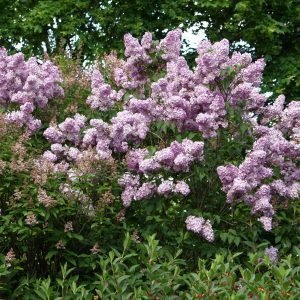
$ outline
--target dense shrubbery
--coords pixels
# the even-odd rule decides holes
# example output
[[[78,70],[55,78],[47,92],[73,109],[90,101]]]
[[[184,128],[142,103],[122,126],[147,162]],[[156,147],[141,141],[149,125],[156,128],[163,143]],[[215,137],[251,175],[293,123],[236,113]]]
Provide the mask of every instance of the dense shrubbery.
[[[15,259],[14,268],[6,269],[4,260],[2,266],[2,273],[6,278],[4,291],[10,294],[12,298],[33,299],[167,299],[235,299],[298,299],[300,293],[299,274],[300,276],[299,255],[296,260],[289,256],[275,264],[260,249],[255,253],[249,253],[246,265],[241,265],[237,259],[242,253],[239,252],[233,255],[229,253],[220,253],[210,261],[199,259],[192,272],[187,272],[185,260],[179,258],[181,254],[180,250],[173,254],[164,250],[154,236],[149,236],[145,243],[132,242],[128,233],[124,241],[123,248],[119,251],[115,249],[106,252],[101,250],[90,255],[80,254],[80,264],[71,268],[72,263],[65,263],[54,277],[49,275],[39,279],[34,276],[23,277],[20,281],[18,274],[19,261]]]
[[[64,57],[55,59],[62,73],[50,62],[37,63],[33,58],[27,62],[20,54],[10,56],[2,49],[0,65],[1,71],[0,94],[3,105],[0,128],[0,206],[0,243],[1,247],[0,290],[5,297],[31,299],[79,298],[88,299],[96,295],[103,299],[115,297],[142,299],[161,299],[167,296],[210,299],[235,296],[238,300],[263,294],[264,299],[295,297],[299,294],[299,266],[300,106],[295,100],[285,107],[283,95],[273,102],[259,89],[264,64],[263,60],[252,62],[251,55],[236,53],[229,55],[228,40],[213,44],[205,40],[199,44],[195,70],[191,70],[181,54],[181,31],[171,31],[161,42],[152,41],[151,34],[146,33],[140,42],[129,34],[125,36],[125,59],[119,59],[113,54],[106,56],[90,76]]]

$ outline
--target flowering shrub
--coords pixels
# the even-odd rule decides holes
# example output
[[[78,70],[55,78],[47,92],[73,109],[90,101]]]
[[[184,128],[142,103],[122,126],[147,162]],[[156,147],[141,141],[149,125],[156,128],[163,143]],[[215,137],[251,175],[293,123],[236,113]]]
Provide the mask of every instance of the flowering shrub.
[[[65,170],[68,175],[77,176],[70,163],[80,158],[85,150],[93,146],[96,150],[95,159],[112,159],[117,153],[127,153],[126,161],[128,170],[118,182],[123,189],[121,197],[124,207],[129,207],[132,201],[150,198],[155,194],[167,196],[175,192],[186,197],[191,192],[187,182],[175,179],[190,171],[191,165],[205,159],[204,143],[213,138],[219,138],[222,130],[229,129],[236,124],[232,115],[239,113],[242,121],[257,139],[253,147],[239,167],[233,165],[219,166],[217,170],[229,203],[235,200],[243,200],[252,207],[252,212],[257,215],[267,231],[271,230],[274,211],[271,201],[272,197],[298,198],[300,189],[300,174],[297,160],[300,156],[299,135],[299,102],[291,102],[284,110],[284,97],[280,96],[273,104],[266,106],[267,96],[260,93],[260,85],[265,62],[261,59],[253,62],[250,55],[237,53],[229,54],[229,44],[227,40],[212,44],[208,41],[200,42],[194,71],[180,54],[181,44],[181,30],[176,30],[168,33],[165,39],[157,43],[153,42],[151,34],[147,32],[143,37],[141,43],[129,34],[124,37],[126,60],[111,57],[107,63],[109,74],[110,84],[105,82],[104,77],[98,69],[93,72],[92,81],[92,93],[87,100],[87,104],[94,110],[106,111],[116,107],[117,112],[107,123],[102,119],[91,119],[87,125],[87,117],[78,114],[55,126],[49,127],[43,134],[52,144],[51,149],[42,156],[53,163],[65,163],[69,166]],[[170,147],[162,147],[148,140],[153,135],[151,128],[158,123],[175,128],[181,138],[193,131],[199,140],[195,141],[185,137],[181,142],[171,140]],[[225,137],[232,140],[243,138],[232,132]],[[148,146],[152,147],[152,156],[149,151]],[[63,145],[67,141],[71,146]],[[172,177],[164,178],[164,174]]]
[[[252,61],[250,54],[230,53],[228,40],[223,40],[213,44],[208,41],[199,42],[195,68],[191,68],[181,53],[181,30],[170,31],[161,42],[153,41],[151,33],[146,33],[140,41],[129,34],[125,35],[125,58],[121,59],[112,54],[105,57],[89,77],[85,72],[70,72],[62,83],[60,71],[50,62],[39,63],[34,59],[25,60],[21,54],[10,56],[1,49],[0,65],[2,77],[0,84],[0,98],[5,110],[0,119],[0,205],[0,240],[6,269],[18,262],[23,269],[21,277],[31,272],[39,276],[54,276],[66,262],[81,270],[79,275],[90,280],[91,268],[96,270],[95,256],[108,252],[113,248],[121,252],[124,234],[129,234],[136,244],[155,232],[166,249],[180,248],[184,250],[182,256],[188,259],[187,270],[193,270],[199,256],[206,258],[226,249],[255,252],[259,244],[264,244],[266,255],[272,263],[277,263],[279,252],[296,254],[293,246],[300,241],[292,229],[299,228],[299,206],[300,176],[299,160],[300,154],[300,105],[295,100],[284,106],[284,96],[278,97],[273,104],[266,94],[260,93],[260,85],[265,64],[263,60]],[[51,105],[50,99],[64,95],[64,100]],[[6,112],[15,105],[19,106],[19,111]],[[19,128],[12,127],[10,123],[15,123]],[[37,130],[43,122],[43,130]]]

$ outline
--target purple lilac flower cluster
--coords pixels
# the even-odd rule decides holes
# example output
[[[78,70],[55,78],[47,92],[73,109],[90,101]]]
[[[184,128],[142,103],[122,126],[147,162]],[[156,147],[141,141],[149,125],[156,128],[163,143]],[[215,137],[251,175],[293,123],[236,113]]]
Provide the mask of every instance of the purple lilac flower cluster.
[[[97,68],[92,75],[92,95],[88,97],[87,102],[93,109],[97,108],[104,111],[113,106],[116,101],[121,100],[124,94],[124,89],[129,90],[138,89],[142,95],[144,90],[144,86],[149,80],[146,70],[147,66],[152,63],[151,54],[153,52],[152,37],[151,33],[145,33],[140,43],[137,38],[134,38],[131,34],[127,33],[124,37],[125,51],[126,60],[118,60],[118,64],[113,69],[114,86],[120,90],[116,91],[110,85],[104,82],[103,77]]]
[[[129,151],[128,142],[136,144],[145,139],[149,129],[150,123],[158,120],[174,122],[180,130],[193,130],[202,132],[204,138],[216,136],[218,128],[225,128],[229,125],[226,116],[226,103],[235,106],[244,104],[246,116],[248,110],[254,110],[261,106],[267,97],[259,93],[259,85],[264,64],[262,60],[253,63],[249,54],[234,53],[230,58],[229,53],[229,45],[227,40],[212,44],[206,40],[200,43],[198,49],[197,67],[194,71],[190,69],[184,57],[180,56],[181,40],[181,32],[179,29],[168,33],[155,49],[151,33],[146,33],[140,42],[130,34],[124,36],[126,60],[120,61],[113,70],[114,76],[114,85],[121,89],[117,91],[107,84],[98,70],[94,72],[92,84],[92,94],[88,99],[88,103],[94,108],[106,110],[114,105],[115,101],[122,99],[122,94],[130,93],[133,88],[140,99],[131,96],[127,103],[124,103],[124,110],[120,112],[111,121],[109,128],[109,139],[104,142],[106,153],[110,152],[107,148],[120,152]],[[151,55],[157,53],[165,60],[166,75],[152,83],[145,70],[152,62]],[[229,88],[225,89],[221,82],[227,75],[228,68],[232,68],[235,75]],[[87,136],[95,135],[97,130],[89,130]],[[207,83],[215,84],[215,89],[208,88]],[[146,85],[148,93],[147,99],[145,89]]]
[[[133,201],[137,201],[149,198],[156,194],[167,197],[172,193],[181,194],[179,195],[187,196],[190,192],[189,186],[183,181],[179,181],[175,182],[172,180],[163,180],[158,186],[154,180],[152,182],[148,181],[148,182],[141,183],[141,178],[139,175],[135,175],[130,173],[126,173],[119,179],[119,183],[123,190],[121,197],[124,207],[129,207]]]
[[[68,118],[57,126],[51,126],[45,130],[44,135],[49,142],[53,143],[51,147],[52,153],[54,155],[52,161],[57,159],[63,154],[69,156],[70,160],[76,160],[79,153],[79,151],[77,148],[73,147],[62,146],[63,143],[67,141],[73,143],[76,147],[80,144],[82,139],[80,134],[85,127],[86,117],[77,113],[73,118]],[[50,151],[48,151],[49,157],[50,159]]]
[[[196,161],[203,161],[203,152],[204,142],[194,142],[188,139],[184,139],[181,143],[176,141],[172,142],[170,146],[161,150],[157,151],[154,156],[146,158],[149,154],[146,149],[137,149],[129,152],[127,156],[127,164],[129,169],[137,171],[146,174],[164,169],[165,170],[171,170],[177,172],[188,172],[192,163]]]
[[[76,158],[80,151],[73,147],[62,146],[62,143],[69,142],[82,149],[95,146],[99,156],[104,159],[111,157],[112,151],[119,152],[125,152],[129,150],[128,142],[137,143],[145,139],[147,133],[149,128],[149,123],[144,115],[138,114],[133,114],[125,110],[118,113],[115,117],[111,119],[111,124],[106,123],[100,119],[92,119],[90,122],[91,127],[86,129],[86,117],[82,115],[77,114],[72,118],[68,118],[63,122],[57,126],[52,126],[45,130],[44,135],[49,142],[53,143],[52,147],[56,155],[64,152],[66,155],[66,149],[68,149],[68,154],[74,161]]]
[[[33,116],[33,113],[36,108],[40,108],[45,109],[49,101],[55,97],[61,97],[64,93],[59,84],[62,80],[58,68],[48,61],[39,64],[36,58],[31,58],[26,62],[22,53],[18,53],[13,55],[8,55],[5,49],[3,47],[0,51],[0,75],[1,79],[0,84],[0,103],[7,107],[11,104],[15,104],[19,106],[19,110],[9,112],[5,115],[8,122],[12,122],[21,127],[26,126],[31,134],[34,132],[41,126],[41,121]]]
[[[299,197],[300,193],[300,170],[296,160],[300,158],[299,130],[300,132],[300,106],[298,102],[292,101],[284,110],[283,105],[284,98],[279,96],[272,106],[264,107],[262,123],[266,125],[260,125],[255,121],[252,122],[258,138],[254,144],[252,150],[247,154],[243,163],[237,167],[232,165],[220,166],[217,170],[221,181],[223,185],[223,191],[227,193],[227,201],[230,202],[242,199],[252,207],[252,213],[262,215],[258,220],[263,224],[265,230],[270,231],[272,228],[272,218],[274,214],[273,203],[284,198],[295,199]],[[280,177],[274,170],[280,170]]]
[[[263,60],[253,62],[249,54],[234,53],[230,58],[229,51],[229,44],[227,40],[212,44],[208,41],[199,42],[197,64],[195,71],[190,69],[184,57],[180,56],[181,42],[181,31],[177,29],[168,33],[155,49],[150,32],[146,33],[140,42],[129,34],[124,35],[126,59],[114,67],[114,85],[121,89],[117,92],[106,83],[98,70],[94,71],[92,86],[92,95],[88,98],[88,102],[92,107],[107,110],[129,90],[135,89],[141,99],[131,99],[125,109],[132,114],[140,113],[154,121],[161,120],[174,122],[180,130],[194,130],[202,132],[203,137],[207,138],[215,136],[219,128],[225,128],[229,125],[226,116],[226,103],[234,107],[243,106],[245,116],[251,111],[255,111],[263,106],[267,98],[264,94],[260,93],[259,85],[261,81],[262,73],[265,64]],[[165,62],[166,74],[155,82],[151,82],[146,70],[152,62],[151,53],[158,53]],[[222,81],[231,74],[235,74],[229,87],[224,87]],[[211,83],[215,88],[211,89],[206,85]],[[150,91],[144,88],[150,86]],[[149,98],[144,91],[148,91]]]
[[[129,170],[140,174],[141,175],[126,174],[126,179],[130,178],[129,183],[125,184],[123,178],[121,181],[124,191],[122,195],[123,204],[127,207],[129,206],[133,199],[140,200],[152,196],[155,191],[158,195],[169,196],[173,193],[181,194],[181,195],[186,196],[190,193],[190,189],[187,183],[183,181],[177,181],[175,184],[174,180],[162,180],[160,184],[157,187],[152,181],[157,182],[159,176],[155,175],[150,177],[151,173],[157,173],[162,170],[179,172],[188,172],[190,167],[193,162],[203,160],[203,142],[194,142],[188,139],[184,139],[181,143],[175,141],[171,143],[170,147],[165,148],[156,152],[152,157],[149,157],[149,153],[147,149],[137,149],[129,151],[126,158],[126,162]],[[139,183],[141,176],[144,182],[141,188]],[[142,192],[143,197],[139,196]]]
[[[269,257],[269,258],[272,263],[276,263],[278,259],[278,249],[272,246],[270,247],[265,249],[265,255]]]
[[[128,146],[128,142],[132,142],[136,144],[145,139],[147,134],[149,130],[149,126],[150,124],[148,118],[142,114],[138,113],[133,113],[127,110],[125,110],[118,113],[117,116],[111,119],[110,133],[112,148],[117,152],[124,152],[128,151],[129,147]]]
[[[158,46],[158,50],[163,52],[162,57],[164,59],[168,61],[176,60],[179,58],[182,45],[181,37],[182,33],[181,29],[178,29],[168,32],[165,38],[161,40]]]
[[[188,230],[193,232],[201,236],[205,239],[210,242],[213,242],[214,240],[214,233],[212,227],[212,226],[209,220],[205,220],[205,219],[201,217],[189,216],[186,220],[186,226]]]
[[[140,181],[140,177],[137,175],[130,174],[125,173],[119,180],[119,183],[123,190],[121,197],[124,207],[129,207],[132,201],[135,200],[140,200],[144,198],[152,196],[156,189],[156,185],[150,183],[141,185]]]
[[[93,109],[98,109],[102,111],[106,111],[114,105],[116,101],[121,100],[126,90],[138,89],[143,93],[144,86],[149,79],[146,72],[146,68],[152,61],[150,54],[154,50],[152,46],[152,37],[151,33],[145,33],[140,44],[140,42],[129,33],[124,36],[125,52],[126,60],[118,60],[118,65],[114,67],[113,72],[114,84],[119,90],[117,91],[113,89],[111,85],[107,84],[104,80],[102,75],[98,69],[95,69],[92,76],[92,93],[87,100],[87,104]]]
[[[121,89],[117,92],[116,90],[112,89],[111,85],[107,84],[104,80],[103,76],[102,75],[98,69],[93,70],[92,78],[92,82],[91,86],[92,90],[92,94],[88,97],[86,103],[93,109],[98,109],[101,111],[105,111],[112,107],[115,103],[115,102],[120,100],[124,94],[124,90],[122,89]]]
[[[263,60],[252,62],[251,56],[247,54],[234,53],[230,58],[229,53],[229,44],[227,40],[212,44],[208,41],[201,41],[198,47],[198,52],[199,56],[196,60],[197,65],[194,71],[190,69],[184,57],[180,56],[177,50],[180,35],[180,31],[176,31],[171,33],[172,39],[168,36],[160,43],[164,45],[169,41],[173,41],[175,46],[169,44],[170,52],[177,55],[171,55],[172,59],[169,58],[166,66],[167,74],[151,85],[151,99],[155,101],[161,113],[157,118],[160,119],[174,122],[180,130],[192,130],[202,132],[204,139],[216,136],[218,128],[225,128],[229,125],[226,116],[226,104],[234,108],[241,106],[244,108],[243,113],[246,118],[249,112],[258,111],[264,104],[267,99],[265,95],[260,93],[259,85],[261,81],[262,73],[265,64]],[[231,82],[229,86],[225,87],[222,80],[232,76]],[[214,87],[213,90],[209,88],[208,84]]]

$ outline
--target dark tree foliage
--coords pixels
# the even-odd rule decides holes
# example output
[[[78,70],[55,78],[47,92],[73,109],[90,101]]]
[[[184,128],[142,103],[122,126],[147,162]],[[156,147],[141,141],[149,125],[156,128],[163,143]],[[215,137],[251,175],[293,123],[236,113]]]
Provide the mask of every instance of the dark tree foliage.
[[[267,62],[264,78],[265,85],[267,90],[273,90],[276,95],[282,93],[287,96],[289,100],[300,99],[300,0],[245,0],[235,1],[229,0],[205,1],[199,0],[196,5],[198,13],[194,21],[202,24],[198,27],[205,26],[205,30],[209,39],[215,41],[225,38],[229,39],[235,45],[234,50],[251,52],[256,57],[264,57]],[[242,40],[247,43],[241,43]]]
[[[154,32],[157,39],[163,37],[163,32],[180,26],[184,28],[194,25],[194,28],[204,28],[209,40],[216,41],[226,37],[234,45],[232,50],[246,51],[257,57],[263,56],[268,62],[264,80],[265,84],[265,90],[273,90],[275,95],[284,93],[289,100],[300,98],[300,0],[294,0],[198,0],[181,0],[177,1],[165,0],[155,0],[151,1],[139,0],[42,0],[0,0],[0,45],[15,53],[17,45],[26,55],[42,55],[45,48],[50,55],[59,53],[66,49],[75,57],[79,56],[83,59],[93,59],[100,55],[113,50],[121,51],[123,35],[128,32],[140,37],[144,31]]]
[[[12,51],[16,50],[15,46],[21,43],[22,51],[28,55],[41,55],[46,47],[47,54],[57,54],[62,50],[67,49],[76,56],[80,53],[84,54],[85,58],[92,59],[99,55],[112,50],[122,49],[124,34],[128,32],[138,36],[147,31],[154,32],[159,40],[163,35],[163,31],[188,24],[189,16],[193,14],[193,10],[189,9],[188,3],[191,0],[175,2],[167,0],[150,1],[138,0],[125,1],[121,0],[105,0],[101,1],[93,0],[48,0],[44,1],[28,0],[0,0],[1,11],[0,16],[0,44]]]

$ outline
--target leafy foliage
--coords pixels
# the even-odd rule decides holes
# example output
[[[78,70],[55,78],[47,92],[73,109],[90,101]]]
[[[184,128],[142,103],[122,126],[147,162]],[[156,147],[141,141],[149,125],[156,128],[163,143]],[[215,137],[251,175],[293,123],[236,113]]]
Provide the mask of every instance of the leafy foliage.
[[[138,0],[130,1],[96,1],[86,0],[82,1],[64,0],[57,5],[57,1],[15,1],[1,0],[2,10],[1,14],[0,45],[12,48],[21,42],[22,51],[28,55],[40,55],[44,53],[43,45],[49,55],[57,54],[66,49],[70,50],[74,58],[78,56],[92,59],[109,51],[122,48],[122,39],[125,33],[130,32],[136,35],[140,35],[147,30],[157,33],[157,38],[161,38],[164,30],[169,27],[173,28],[178,26],[182,23],[187,24],[188,16],[193,13],[185,2],[173,3],[164,0],[148,2]]]
[[[101,254],[91,255],[79,255],[80,264],[72,267],[66,262],[54,276],[48,276],[43,278],[29,277],[18,278],[19,272],[18,261],[14,261],[14,269],[7,268],[3,259],[0,269],[0,279],[3,284],[0,292],[4,295],[10,295],[11,299],[22,297],[22,299],[101,299],[105,298],[124,299],[154,299],[167,297],[171,299],[183,298],[188,299],[207,299],[224,298],[245,299],[245,294],[249,298],[274,299],[297,299],[300,293],[299,278],[300,274],[299,261],[299,256],[289,256],[274,265],[260,250],[255,253],[249,253],[247,266],[240,265],[237,260],[241,253],[229,254],[219,254],[208,261],[199,259],[197,266],[193,272],[187,271],[179,249],[175,254],[164,250],[154,236],[149,236],[144,243],[133,243],[127,233],[124,240],[122,252],[115,249],[105,251],[101,249]]]

